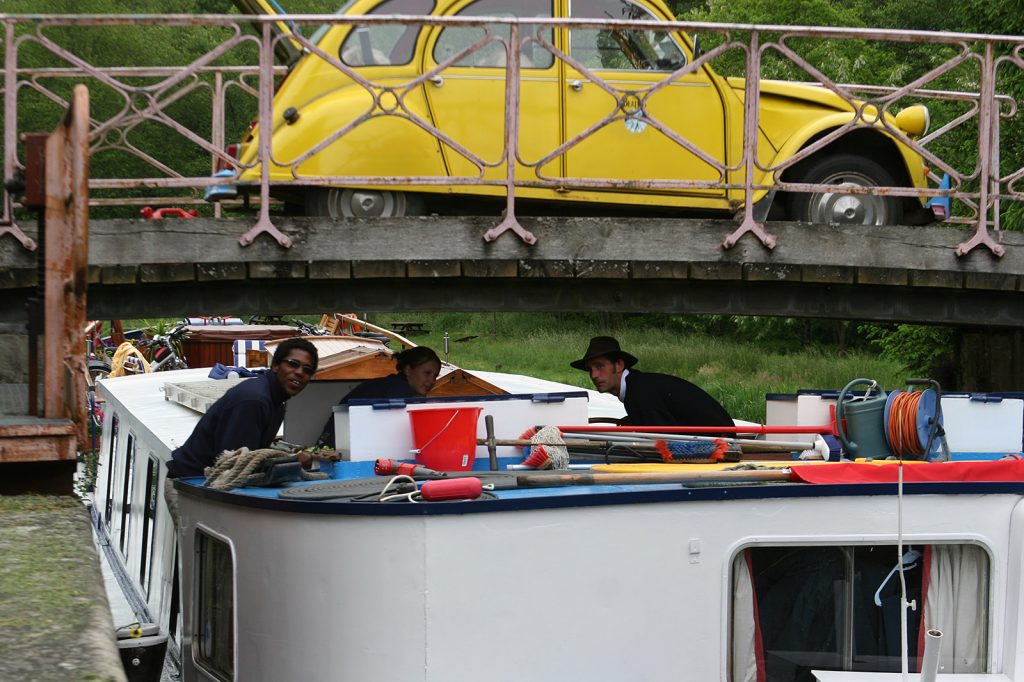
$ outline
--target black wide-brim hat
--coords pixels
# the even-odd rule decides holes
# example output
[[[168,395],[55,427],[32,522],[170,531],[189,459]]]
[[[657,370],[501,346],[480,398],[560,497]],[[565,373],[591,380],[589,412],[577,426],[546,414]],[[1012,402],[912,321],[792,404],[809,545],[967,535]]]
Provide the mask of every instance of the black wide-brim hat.
[[[586,363],[594,358],[607,357],[613,361],[620,359],[624,360],[625,368],[630,368],[638,362],[637,358],[621,349],[619,343],[615,338],[607,336],[598,336],[592,338],[584,355],[581,359],[571,362],[569,366],[583,371],[587,371]]]

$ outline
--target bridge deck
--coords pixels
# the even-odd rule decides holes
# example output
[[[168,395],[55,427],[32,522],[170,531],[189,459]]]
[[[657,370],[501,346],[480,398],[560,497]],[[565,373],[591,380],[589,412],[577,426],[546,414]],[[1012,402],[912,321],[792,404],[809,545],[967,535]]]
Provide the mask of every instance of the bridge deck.
[[[527,218],[522,221],[539,239],[530,247],[509,234],[489,244],[480,237],[493,223],[493,218],[420,217],[380,220],[274,219],[279,228],[293,240],[294,247],[284,250],[265,234],[245,248],[236,240],[252,223],[247,220],[93,220],[90,226],[88,315],[92,318],[181,315],[198,311],[315,312],[330,309],[405,310],[603,310],[808,316],[1022,327],[1024,318],[1024,233],[1002,232],[1006,255],[999,259],[980,249],[958,258],[953,248],[964,239],[964,231],[941,227],[850,227],[769,223],[779,243],[771,252],[749,234],[730,250],[720,248],[733,223],[717,220],[590,218]],[[0,241],[0,287],[21,296],[2,296],[5,320],[24,318],[19,300],[35,284],[35,255],[8,238]]]

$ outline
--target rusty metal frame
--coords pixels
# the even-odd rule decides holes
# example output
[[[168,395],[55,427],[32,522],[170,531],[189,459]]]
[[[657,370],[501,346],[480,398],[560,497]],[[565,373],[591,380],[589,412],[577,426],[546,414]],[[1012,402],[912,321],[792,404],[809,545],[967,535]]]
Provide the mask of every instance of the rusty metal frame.
[[[482,235],[488,241],[509,230],[531,245],[536,239],[516,219],[516,190],[524,187],[653,190],[719,189],[741,193],[738,228],[723,239],[727,249],[749,232],[771,249],[776,240],[755,217],[754,194],[762,190],[821,191],[828,186],[777,181],[782,171],[859,126],[873,125],[952,177],[951,190],[892,187],[852,188],[850,193],[926,197],[949,196],[974,213],[957,219],[973,227],[973,235],[955,248],[960,256],[981,245],[1000,257],[999,202],[1024,200],[1018,187],[1024,168],[999,173],[1000,121],[1017,115],[1016,103],[996,93],[998,69],[1024,69],[1024,38],[915,31],[608,20],[453,17],[340,16],[331,14],[240,18],[216,15],[0,16],[4,29],[4,170],[7,180],[19,172],[17,114],[19,92],[29,89],[65,107],[67,103],[46,84],[50,79],[89,78],[116,92],[125,101],[121,110],[104,121],[89,121],[91,153],[118,149],[149,164],[157,174],[146,178],[92,178],[90,190],[130,190],[144,187],[196,191],[228,181],[209,177],[187,177],[131,142],[130,135],[143,122],[158,122],[211,159],[211,169],[219,163],[241,167],[224,153],[226,93],[235,87],[256,97],[260,130],[272,129],[274,79],[283,71],[273,65],[273,50],[279,40],[292,40],[311,57],[323,60],[365,89],[372,97],[370,108],[285,164],[275,158],[271,136],[261,136],[256,163],[260,168],[259,211],[255,224],[238,239],[245,246],[265,232],[285,248],[291,240],[274,226],[270,212],[272,189],[280,185],[351,186],[453,185],[503,188],[506,199],[503,220]],[[855,118],[773,167],[763,166],[757,157],[759,78],[746,78],[742,155],[730,165],[716,160],[680,132],[652,116],[645,105],[650,97],[729,50],[743,50],[747,74],[761,74],[763,56],[769,51],[795,65],[817,84],[847,101],[855,111]],[[325,24],[460,26],[482,29],[483,37],[429,70],[401,85],[377,83],[301,36],[282,38],[273,34],[273,23],[284,20],[300,25]],[[506,52],[503,150],[498,159],[484,159],[411,110],[404,97],[463,59],[496,43]],[[364,123],[380,116],[398,116],[429,133],[476,168],[476,176],[301,176],[298,165]],[[520,153],[520,50],[531,41],[614,97],[613,109],[582,132],[566,140],[535,162],[527,162]],[[715,33],[723,38],[720,45],[638,91],[627,92],[608,83],[543,36],[571,28]],[[603,128],[632,114],[718,173],[719,181],[551,177],[541,169]],[[55,26],[220,26],[226,37],[188,64],[155,68],[95,66],[56,42],[45,30]],[[911,42],[953,47],[955,55],[907,83],[893,87],[835,83],[791,46],[795,39],[809,39]],[[970,109],[921,139],[913,140],[869,111],[887,112],[904,97],[966,101]],[[957,172],[928,148],[943,135],[977,121],[978,161],[970,172]],[[212,98],[212,122],[209,140],[175,120],[166,110],[201,91]],[[969,61],[979,68],[978,93],[926,90],[930,82]],[[72,66],[59,69],[31,69],[19,67],[19,53],[29,45],[46,50]],[[16,224],[13,199],[7,194],[0,219],[0,236],[11,233],[27,250],[35,247]],[[260,62],[252,67],[223,67],[214,62],[242,44],[256,48]],[[158,198],[94,199],[96,205],[160,203]],[[291,180],[270,180],[270,164],[291,168]],[[639,115],[626,112],[626,97],[639,99]],[[771,173],[773,184],[754,184],[755,172]],[[173,198],[174,204],[199,202],[196,197]],[[242,24],[258,24],[257,35],[246,33]],[[135,77],[155,80],[142,87],[130,82]],[[487,177],[488,170],[503,168],[503,178]],[[521,169],[532,170],[537,179],[522,176]]]
[[[33,164],[31,184],[45,186],[43,243],[45,247],[45,260],[42,346],[44,353],[42,418],[0,426],[0,462],[74,462],[79,444],[87,442],[85,399],[86,380],[85,337],[81,331],[85,325],[88,263],[89,171],[89,101],[87,88],[82,84],[74,88],[69,108],[51,135],[37,135],[38,147],[45,145],[45,163]],[[35,391],[30,389],[29,415],[36,417]],[[29,380],[32,384],[38,379],[31,370]]]
[[[70,418],[75,422],[77,442],[83,443],[87,440],[84,403],[86,384],[85,338],[81,332],[86,322],[86,294],[88,277],[89,167],[89,94],[84,84],[74,88],[71,105],[63,122],[48,138],[46,146],[46,264],[44,318],[44,416],[48,418]]]

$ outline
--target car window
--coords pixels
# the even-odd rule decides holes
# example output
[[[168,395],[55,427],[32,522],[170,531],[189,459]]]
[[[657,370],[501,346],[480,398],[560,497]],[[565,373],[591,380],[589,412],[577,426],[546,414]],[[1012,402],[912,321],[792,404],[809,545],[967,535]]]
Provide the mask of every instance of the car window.
[[[553,16],[551,0],[479,0],[462,9],[456,16],[465,17],[479,16],[537,18],[549,18]],[[434,49],[434,60],[439,63],[480,40],[486,35],[482,27],[447,27],[441,31]],[[496,40],[491,42],[457,62],[456,66],[473,67],[505,67],[506,51],[503,43]],[[526,40],[521,49],[521,68],[547,69],[554,64],[554,55],[534,40]],[[493,24],[488,26],[492,35],[508,39],[510,29],[505,25]],[[540,29],[540,37],[549,42],[553,42],[551,28]],[[521,40],[526,39],[529,32],[534,34],[531,27],[521,32]]]
[[[669,32],[650,30],[603,30],[573,29],[570,36],[571,56],[588,68],[603,70],[640,70],[673,71],[685,65],[686,57]],[[578,19],[605,19],[639,21],[659,21],[646,8],[630,0],[576,0],[571,2],[570,17]]]
[[[343,63],[350,66],[389,65],[401,65],[409,63],[413,57],[416,41],[422,27],[413,25],[375,25],[354,27],[341,46],[339,55]],[[434,8],[434,0],[386,0],[369,11],[367,15],[430,15]]]

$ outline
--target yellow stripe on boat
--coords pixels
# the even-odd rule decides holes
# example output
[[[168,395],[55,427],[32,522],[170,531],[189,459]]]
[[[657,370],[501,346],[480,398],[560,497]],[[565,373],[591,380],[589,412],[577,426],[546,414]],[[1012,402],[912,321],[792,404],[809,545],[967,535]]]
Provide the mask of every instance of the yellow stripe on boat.
[[[590,469],[595,472],[624,473],[637,473],[683,471],[719,471],[731,469],[745,465],[755,465],[762,468],[783,468],[807,465],[822,465],[831,463],[823,460],[767,460],[761,461],[726,462],[706,463],[637,463],[597,464]],[[880,460],[857,459],[855,463],[866,463],[878,465],[897,464],[898,460]],[[903,464],[922,464],[927,462],[920,460],[904,460]]]

